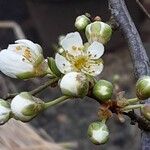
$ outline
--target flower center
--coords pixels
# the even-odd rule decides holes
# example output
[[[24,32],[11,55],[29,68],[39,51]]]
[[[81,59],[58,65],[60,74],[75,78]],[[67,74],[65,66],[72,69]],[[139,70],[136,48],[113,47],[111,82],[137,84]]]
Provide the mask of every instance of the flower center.
[[[76,69],[81,70],[86,64],[88,60],[89,59],[85,56],[79,56],[74,60],[74,64],[75,68],[78,68]]]

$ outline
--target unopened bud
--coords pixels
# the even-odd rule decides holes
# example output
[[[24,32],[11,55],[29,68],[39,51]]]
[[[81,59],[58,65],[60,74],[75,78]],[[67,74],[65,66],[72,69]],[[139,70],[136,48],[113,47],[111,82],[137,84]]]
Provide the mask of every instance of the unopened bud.
[[[11,104],[11,109],[15,119],[17,119],[24,122],[30,121],[33,118],[44,109],[44,102],[37,98],[31,95],[31,94],[27,92],[23,92],[13,98]]]
[[[110,39],[112,34],[112,31],[111,26],[106,23],[100,21],[96,21],[92,23],[91,23],[88,25],[87,25],[85,33],[87,38],[90,43],[94,42],[92,41],[97,41],[103,44],[107,43]]]
[[[93,94],[96,99],[101,102],[105,102],[109,100],[112,96],[113,92],[113,86],[111,82],[104,80],[99,80],[95,85],[93,89]]]
[[[10,119],[11,111],[9,103],[2,99],[0,99],[0,125],[2,125],[8,121]]]
[[[83,96],[87,95],[89,88],[89,83],[87,79],[86,75],[85,75],[82,73],[75,72],[71,72],[69,73],[68,73],[65,75],[64,76],[60,82],[60,86],[61,90],[64,95],[79,97],[85,97]]]
[[[144,76],[142,77],[137,81],[136,86],[136,93],[137,97],[141,100],[144,100],[150,97],[150,76]]]
[[[86,26],[90,23],[90,19],[86,16],[84,15],[79,16],[77,17],[75,22],[75,26],[78,30],[82,30],[86,28]]]
[[[94,122],[90,124],[88,130],[88,135],[92,143],[93,143],[97,145],[104,144],[108,141],[109,137],[109,132],[108,128],[104,122]]]

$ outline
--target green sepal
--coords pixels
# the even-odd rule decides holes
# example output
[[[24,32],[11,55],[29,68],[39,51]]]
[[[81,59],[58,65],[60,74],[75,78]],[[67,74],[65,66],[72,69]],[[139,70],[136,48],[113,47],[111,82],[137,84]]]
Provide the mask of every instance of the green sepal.
[[[50,69],[55,76],[60,77],[61,75],[61,73],[57,67],[55,62],[54,58],[50,57],[47,58],[48,62],[48,65]]]
[[[34,65],[35,67],[41,64],[44,60],[44,58],[42,54],[40,54],[37,59]]]
[[[34,72],[23,72],[25,73],[21,73],[15,76],[19,79],[24,79],[22,80],[29,79],[35,77],[35,76]]]
[[[10,104],[6,101],[2,99],[0,99],[0,105],[6,107],[6,108],[10,108]]]
[[[32,104],[28,106],[22,110],[22,114],[25,116],[34,116],[41,112],[44,108],[44,103],[34,103],[36,104]]]

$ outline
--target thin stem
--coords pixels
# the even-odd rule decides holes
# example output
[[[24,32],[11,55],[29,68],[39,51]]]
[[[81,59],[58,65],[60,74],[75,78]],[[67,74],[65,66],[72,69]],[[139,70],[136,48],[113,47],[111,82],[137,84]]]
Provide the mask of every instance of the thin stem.
[[[129,111],[133,109],[137,109],[143,107],[143,104],[139,104],[135,105],[130,105],[125,107],[120,110],[124,111]]]
[[[138,98],[131,98],[133,99],[128,99],[126,102],[129,104],[134,104],[140,101],[139,100]]]
[[[42,85],[35,89],[29,92],[33,95],[35,95],[44,90],[49,86],[59,80],[59,78],[54,78],[48,81],[43,85]]]
[[[141,0],[136,0],[137,3],[141,9],[145,14],[148,18],[149,20],[150,18],[150,14],[149,13],[145,8],[140,1]]]
[[[44,84],[29,92],[33,95],[35,95],[46,89],[46,88],[52,84],[53,84],[59,80],[59,78],[55,78],[51,79]],[[15,96],[19,94],[20,93],[12,93],[14,94],[9,94],[2,99],[6,100],[11,99],[15,97]]]
[[[49,108],[50,107],[54,106],[67,100],[70,100],[71,97],[67,96],[64,96],[60,97],[52,101],[50,101],[46,103],[45,104],[45,109]]]

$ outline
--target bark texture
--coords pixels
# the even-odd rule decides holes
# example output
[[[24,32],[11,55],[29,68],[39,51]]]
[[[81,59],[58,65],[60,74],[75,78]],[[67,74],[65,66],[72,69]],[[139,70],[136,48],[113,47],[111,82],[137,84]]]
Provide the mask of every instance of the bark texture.
[[[134,24],[128,11],[125,3],[124,0],[108,0],[110,10],[112,15],[119,26],[121,30],[124,37],[128,44],[132,60],[134,68],[135,77],[138,79],[140,77],[144,75],[150,75],[150,65],[149,60],[147,56],[146,51],[144,47],[139,34]],[[150,132],[142,131],[141,145],[141,149],[144,150],[150,150]],[[146,103],[150,103],[150,100],[147,100]]]

